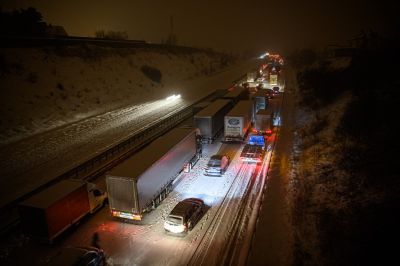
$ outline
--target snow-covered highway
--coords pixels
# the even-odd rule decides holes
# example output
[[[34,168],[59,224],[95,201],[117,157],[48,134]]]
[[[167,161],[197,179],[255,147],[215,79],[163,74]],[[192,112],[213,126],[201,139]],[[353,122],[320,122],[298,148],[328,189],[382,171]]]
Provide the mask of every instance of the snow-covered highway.
[[[257,60],[250,60],[212,76],[180,83],[168,84],[172,88],[180,88],[173,91],[182,94],[182,99],[166,103],[156,95],[154,101],[138,105],[130,106],[96,116],[55,130],[31,137],[10,145],[0,147],[0,173],[2,177],[0,181],[0,208],[50,181],[102,152],[119,143],[128,136],[134,135],[138,131],[160,119],[194,103],[217,89],[225,89],[231,86],[232,82],[245,73],[255,65]]]

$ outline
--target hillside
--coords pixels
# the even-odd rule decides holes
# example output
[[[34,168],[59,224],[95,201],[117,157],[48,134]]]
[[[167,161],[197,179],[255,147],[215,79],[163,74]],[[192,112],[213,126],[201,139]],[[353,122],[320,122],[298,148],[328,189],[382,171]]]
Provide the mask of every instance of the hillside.
[[[1,48],[0,53],[0,145],[4,145],[41,132],[125,106],[163,98],[174,92],[179,92],[179,82],[209,75],[224,68],[234,60],[230,57],[209,51],[165,48],[152,49],[138,48],[111,48],[88,45],[70,46],[35,48]]]
[[[296,144],[294,148],[293,173],[289,192],[293,219],[292,223],[295,233],[295,265],[388,265],[395,259],[396,249],[391,243],[397,242],[400,235],[398,227],[399,219],[395,217],[400,205],[400,182],[396,169],[399,146],[395,132],[397,117],[396,108],[400,98],[398,87],[400,83],[397,73],[398,68],[396,64],[400,58],[393,43],[387,41],[382,47],[366,50],[360,49],[350,60],[323,58],[313,63],[311,67],[300,69],[297,76],[299,98],[296,129]]]

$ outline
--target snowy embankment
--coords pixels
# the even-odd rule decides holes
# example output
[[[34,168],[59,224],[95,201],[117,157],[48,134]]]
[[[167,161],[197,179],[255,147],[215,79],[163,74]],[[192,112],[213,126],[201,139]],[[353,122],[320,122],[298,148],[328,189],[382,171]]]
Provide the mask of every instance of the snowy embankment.
[[[295,135],[292,156],[292,172],[288,188],[289,199],[292,215],[292,222],[295,241],[294,263],[313,263],[325,261],[320,254],[321,242],[321,236],[318,225],[321,210],[337,211],[345,208],[346,202],[337,197],[343,187],[343,182],[347,177],[338,164],[340,149],[336,132],[347,106],[351,100],[351,95],[346,93],[332,103],[315,110],[303,105],[308,94],[301,90],[296,83],[295,88],[299,96],[296,114]],[[349,60],[333,60],[329,67],[333,71],[339,71],[349,66]]]
[[[398,191],[400,187],[397,168],[398,143],[396,134],[397,121],[398,89],[399,79],[394,66],[399,59],[387,58],[388,50],[378,50],[365,51],[361,49],[351,60],[325,60],[313,68],[300,71],[298,76],[300,101],[296,127],[296,143],[294,147],[293,174],[290,185],[290,191],[295,239],[294,264],[313,265],[390,265],[396,257],[396,248],[391,243],[399,239],[398,219],[392,215],[397,212],[400,200]],[[393,54],[398,57],[397,48],[393,48]],[[370,77],[382,77],[374,81]]]
[[[65,46],[67,47],[27,48],[2,48],[0,52],[0,111],[1,115],[0,126],[0,146],[5,145],[42,132],[125,106],[164,98],[176,88],[171,88],[171,84],[204,76],[220,70],[230,64],[232,59],[225,55],[202,51],[193,52],[181,51],[177,49],[171,50],[136,48],[109,48],[93,46]]]

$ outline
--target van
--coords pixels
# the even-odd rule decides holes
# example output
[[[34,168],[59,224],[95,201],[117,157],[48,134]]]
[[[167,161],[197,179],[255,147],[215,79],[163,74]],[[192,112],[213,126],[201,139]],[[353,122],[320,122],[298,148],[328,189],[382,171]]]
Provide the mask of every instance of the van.
[[[207,164],[205,172],[205,175],[212,176],[222,176],[225,172],[229,166],[230,160],[229,156],[225,155],[221,155],[217,154],[212,156]]]

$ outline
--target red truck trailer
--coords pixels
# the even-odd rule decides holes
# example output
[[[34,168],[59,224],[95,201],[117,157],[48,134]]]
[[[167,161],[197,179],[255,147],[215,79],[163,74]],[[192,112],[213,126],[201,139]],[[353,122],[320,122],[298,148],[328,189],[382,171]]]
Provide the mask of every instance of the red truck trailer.
[[[95,211],[102,206],[106,198],[106,194],[100,190],[93,184],[78,180],[64,180],[36,194],[19,204],[19,213],[23,231],[33,237],[42,241],[51,243],[57,236],[74,224],[75,224],[87,214]]]

